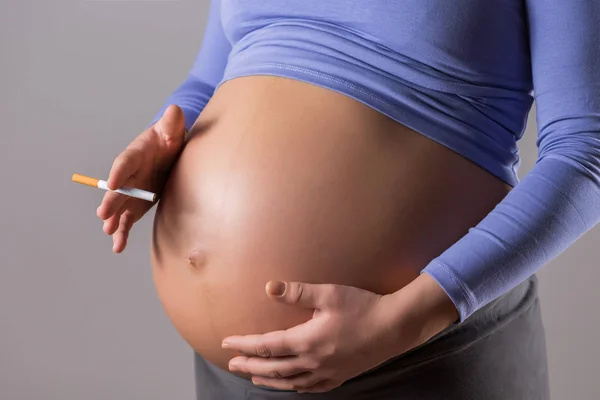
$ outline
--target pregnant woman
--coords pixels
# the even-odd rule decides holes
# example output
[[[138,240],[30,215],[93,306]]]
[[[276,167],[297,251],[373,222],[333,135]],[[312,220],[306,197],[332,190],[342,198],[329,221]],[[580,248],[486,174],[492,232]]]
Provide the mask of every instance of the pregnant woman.
[[[545,400],[549,399],[545,344],[535,274],[600,220],[600,2],[556,0],[444,0],[368,1],[212,0],[202,47],[188,77],[166,102],[153,123],[115,161],[108,180],[108,187],[133,186],[161,193],[152,236],[153,273],[158,295],[174,327],[195,351],[197,399],[352,399],[409,400],[426,399]],[[113,236],[114,252],[123,252],[131,227],[152,205],[108,192],[97,212],[106,233]],[[535,97],[537,104],[539,158],[534,168],[520,183],[516,177],[519,161],[517,146]]]

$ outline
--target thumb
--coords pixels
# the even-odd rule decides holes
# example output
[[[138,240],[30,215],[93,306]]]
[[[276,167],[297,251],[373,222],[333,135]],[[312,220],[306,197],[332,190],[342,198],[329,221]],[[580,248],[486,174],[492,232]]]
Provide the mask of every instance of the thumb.
[[[294,282],[269,281],[265,288],[268,295],[273,299],[280,302],[293,305],[301,306],[301,307],[318,309],[323,308],[330,299],[330,295],[333,295],[332,290],[326,290],[334,285],[320,284],[313,284]]]
[[[155,125],[154,129],[168,144],[173,141],[178,142],[184,138],[185,132],[185,115],[179,106],[173,104],[168,107],[163,114],[163,115]]]

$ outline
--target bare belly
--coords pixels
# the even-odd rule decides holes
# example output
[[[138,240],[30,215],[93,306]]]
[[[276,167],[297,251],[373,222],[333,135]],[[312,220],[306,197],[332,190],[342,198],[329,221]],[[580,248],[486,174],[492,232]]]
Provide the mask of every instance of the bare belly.
[[[274,303],[265,294],[265,282],[275,279],[351,285],[383,294],[398,290],[416,278],[420,269],[468,231],[507,194],[509,187],[463,157],[346,96],[309,84],[284,78],[255,76],[229,80],[218,89],[190,132],[190,138],[167,183],[156,214],[152,250],[153,273],[158,295],[170,319],[181,336],[208,361],[225,368],[233,353],[221,349],[220,342],[228,335],[258,333],[288,328],[307,320],[313,312]]]

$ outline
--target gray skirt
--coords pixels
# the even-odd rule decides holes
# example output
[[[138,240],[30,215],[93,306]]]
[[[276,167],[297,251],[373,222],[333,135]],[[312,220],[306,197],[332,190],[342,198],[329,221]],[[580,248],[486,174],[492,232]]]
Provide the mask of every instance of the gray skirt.
[[[281,400],[311,399],[320,400],[537,400],[549,400],[549,391],[545,336],[540,310],[537,279],[534,275],[508,293],[485,306],[459,325],[452,326],[422,345],[346,382],[341,386],[327,393],[317,394],[303,394],[254,386],[250,380],[238,377],[211,364],[195,353],[195,371],[197,400]]]

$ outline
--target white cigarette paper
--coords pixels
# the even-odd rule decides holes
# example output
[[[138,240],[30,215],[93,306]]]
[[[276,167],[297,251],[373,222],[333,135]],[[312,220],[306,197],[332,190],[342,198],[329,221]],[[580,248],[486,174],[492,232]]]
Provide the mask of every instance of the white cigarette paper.
[[[110,190],[107,186],[107,182],[103,180],[98,179],[77,174],[73,174],[72,181],[101,189],[118,193],[132,197],[137,198],[151,202],[155,202],[157,198],[156,194],[151,192],[140,189],[128,187],[123,187],[119,189],[115,190]]]
[[[132,197],[137,198],[151,202],[154,202],[156,199],[156,194],[151,192],[140,189],[127,187],[123,187],[119,189],[115,190],[110,190],[107,186],[107,182],[103,180],[98,180],[98,184],[97,187],[104,190],[111,191],[122,194]]]

